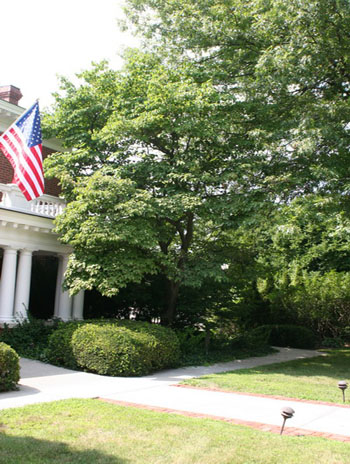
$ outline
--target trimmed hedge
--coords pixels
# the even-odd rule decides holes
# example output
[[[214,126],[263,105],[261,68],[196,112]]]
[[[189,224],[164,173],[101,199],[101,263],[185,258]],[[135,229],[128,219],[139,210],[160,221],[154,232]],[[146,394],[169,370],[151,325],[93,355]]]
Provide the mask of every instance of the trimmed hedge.
[[[117,325],[139,333],[147,334],[147,349],[152,353],[152,370],[158,370],[166,368],[175,367],[179,364],[181,350],[179,340],[174,331],[166,327],[156,324],[151,324],[146,322],[125,320],[117,321]]]
[[[17,384],[20,378],[20,374],[19,357],[15,350],[5,343],[0,341],[0,391],[3,392],[17,389]]]
[[[74,369],[82,368],[86,370],[106,375],[143,375],[158,370],[178,365],[180,357],[180,348],[178,339],[172,330],[161,326],[144,322],[124,320],[102,321],[92,321],[60,323],[60,327],[50,336],[47,353],[48,360],[53,364]]]
[[[88,324],[77,329],[74,333],[72,339],[73,352],[79,366],[89,371],[104,375],[117,376],[134,376],[148,374],[151,370],[152,362],[152,358],[149,351],[146,347],[147,343],[147,335],[131,331],[126,328],[115,325],[106,325]]]
[[[72,347],[72,337],[75,331],[80,326],[85,323],[80,321],[73,321],[69,322],[59,322],[59,328],[53,332],[49,338],[46,353],[47,361],[55,365],[72,369],[78,369],[78,365],[75,358]]]
[[[311,330],[305,327],[293,325],[264,325],[258,327],[251,332],[256,336],[266,337],[270,345],[283,347],[287,346],[295,348],[308,349],[313,349],[316,345],[316,336]]]

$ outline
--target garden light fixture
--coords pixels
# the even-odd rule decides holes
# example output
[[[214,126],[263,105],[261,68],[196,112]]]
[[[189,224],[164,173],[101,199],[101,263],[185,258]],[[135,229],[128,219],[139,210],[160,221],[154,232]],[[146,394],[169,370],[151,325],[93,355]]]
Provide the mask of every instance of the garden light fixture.
[[[281,428],[280,435],[282,435],[284,429],[285,423],[287,419],[292,418],[295,412],[292,408],[288,407],[284,407],[281,411],[281,414],[283,418],[283,423]]]
[[[348,387],[348,383],[344,380],[338,382],[338,388],[342,390],[343,398],[343,402],[345,402],[345,391]]]

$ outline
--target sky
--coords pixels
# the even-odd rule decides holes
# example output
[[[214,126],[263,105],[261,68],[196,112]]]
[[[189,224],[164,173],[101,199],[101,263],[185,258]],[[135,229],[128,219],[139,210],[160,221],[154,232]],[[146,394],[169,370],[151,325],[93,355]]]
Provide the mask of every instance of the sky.
[[[123,0],[0,0],[1,13],[0,40],[1,48],[0,85],[13,85],[21,89],[23,96],[18,105],[28,108],[38,97],[41,109],[53,103],[51,94],[59,89],[57,75],[74,78],[75,74],[91,67],[91,62],[107,59],[113,69],[119,69],[122,64],[121,53],[126,46],[137,46],[137,39],[128,32],[121,32],[118,26],[118,19],[125,17],[122,10]]]

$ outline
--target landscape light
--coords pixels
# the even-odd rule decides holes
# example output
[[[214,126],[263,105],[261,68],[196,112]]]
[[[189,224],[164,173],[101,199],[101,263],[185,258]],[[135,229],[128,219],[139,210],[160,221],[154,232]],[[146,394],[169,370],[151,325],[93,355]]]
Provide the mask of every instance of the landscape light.
[[[283,418],[283,423],[281,428],[280,435],[282,435],[284,429],[285,423],[287,419],[292,418],[295,412],[292,408],[288,407],[284,407],[281,411],[281,414]]]
[[[343,398],[343,402],[345,402],[345,390],[347,389],[348,385],[348,383],[344,380],[338,382],[338,388],[342,390]]]

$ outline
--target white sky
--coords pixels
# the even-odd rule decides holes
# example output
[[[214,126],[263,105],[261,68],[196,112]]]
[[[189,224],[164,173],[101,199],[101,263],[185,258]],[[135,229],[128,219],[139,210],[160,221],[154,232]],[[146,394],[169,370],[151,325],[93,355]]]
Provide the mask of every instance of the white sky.
[[[112,68],[118,68],[123,63],[119,55],[126,46],[136,46],[137,40],[129,33],[119,31],[117,20],[123,17],[122,6],[124,0],[0,0],[1,12],[0,38],[1,54],[0,85],[13,85],[21,89],[23,96],[18,105],[28,107],[39,97],[41,109],[53,102],[50,94],[58,89],[57,73],[71,78],[78,72],[91,67],[91,62],[108,59]]]

